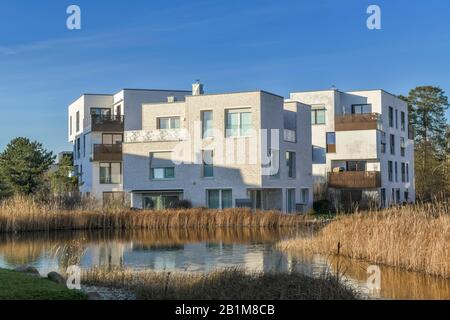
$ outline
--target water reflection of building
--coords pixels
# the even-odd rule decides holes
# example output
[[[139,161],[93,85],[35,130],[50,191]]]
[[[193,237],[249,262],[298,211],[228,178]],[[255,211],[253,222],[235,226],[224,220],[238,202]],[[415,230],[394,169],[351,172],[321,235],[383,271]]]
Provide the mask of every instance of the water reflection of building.
[[[92,266],[110,267],[123,267],[124,263],[124,253],[128,246],[122,243],[114,242],[107,243],[90,245],[89,250],[89,256],[91,260],[90,262]]]

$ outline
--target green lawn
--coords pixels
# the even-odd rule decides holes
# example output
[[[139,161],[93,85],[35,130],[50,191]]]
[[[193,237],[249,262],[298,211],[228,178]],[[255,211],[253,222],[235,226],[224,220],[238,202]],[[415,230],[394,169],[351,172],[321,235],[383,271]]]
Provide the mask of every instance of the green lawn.
[[[67,289],[65,286],[55,283],[45,278],[41,278],[9,270],[0,269],[0,300],[79,300],[86,299],[86,295],[81,292]]]

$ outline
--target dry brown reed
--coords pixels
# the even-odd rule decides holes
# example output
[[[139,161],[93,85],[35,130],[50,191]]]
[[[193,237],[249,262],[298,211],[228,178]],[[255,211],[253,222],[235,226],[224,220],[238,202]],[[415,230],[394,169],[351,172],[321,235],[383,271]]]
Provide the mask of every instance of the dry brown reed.
[[[278,248],[293,253],[316,253],[328,255],[333,255],[337,254],[338,243],[340,247],[340,255],[345,257],[363,260],[376,264],[392,266],[439,276],[450,277],[450,205],[447,201],[391,208],[380,212],[372,211],[340,216],[320,230],[315,237],[293,239],[280,242]]]
[[[206,228],[219,227],[223,228],[234,227],[261,227],[270,228],[299,226],[306,218],[300,215],[284,215],[276,211],[256,212],[246,209],[230,209],[221,211],[211,210],[201,208],[176,210],[150,211],[136,211],[119,208],[104,208],[88,210],[61,210],[56,206],[49,204],[41,204],[30,198],[22,197],[14,197],[0,203],[0,232],[54,231],[59,230],[121,230],[144,229],[193,228]]]
[[[313,278],[297,273],[282,274],[255,272],[247,272],[239,268],[234,268],[205,273],[140,271],[118,269],[114,270],[94,269],[84,271],[82,275],[82,284],[125,289],[135,293],[137,299],[144,300],[273,300],[352,300],[357,298],[355,291],[332,276],[324,276],[320,278]]]

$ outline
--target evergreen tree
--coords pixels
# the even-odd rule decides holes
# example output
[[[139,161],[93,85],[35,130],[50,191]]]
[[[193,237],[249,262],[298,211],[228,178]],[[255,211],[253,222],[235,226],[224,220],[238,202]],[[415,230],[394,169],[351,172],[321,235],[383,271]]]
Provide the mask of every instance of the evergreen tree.
[[[28,139],[19,137],[14,139],[9,143],[4,151],[0,155],[0,176],[4,184],[10,192],[16,194],[29,195],[36,191],[43,182],[43,175],[54,161],[54,157],[52,153],[44,149],[41,143],[36,142],[32,142]]]

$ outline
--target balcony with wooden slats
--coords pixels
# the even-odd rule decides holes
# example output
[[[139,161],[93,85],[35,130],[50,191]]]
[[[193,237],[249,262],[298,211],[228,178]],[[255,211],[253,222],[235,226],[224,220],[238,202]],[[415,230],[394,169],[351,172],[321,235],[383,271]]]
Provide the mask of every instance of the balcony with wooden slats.
[[[94,146],[93,161],[122,161],[122,144],[95,144]]]
[[[329,187],[337,189],[376,189],[381,187],[381,176],[380,172],[370,171],[345,171],[343,172],[333,172],[329,173],[328,180]]]
[[[91,115],[91,132],[124,132],[124,116],[116,115]]]
[[[345,131],[366,130],[382,130],[382,125],[381,118],[380,114],[374,113],[370,113],[366,114],[359,114],[337,115],[335,118],[335,131]]]

